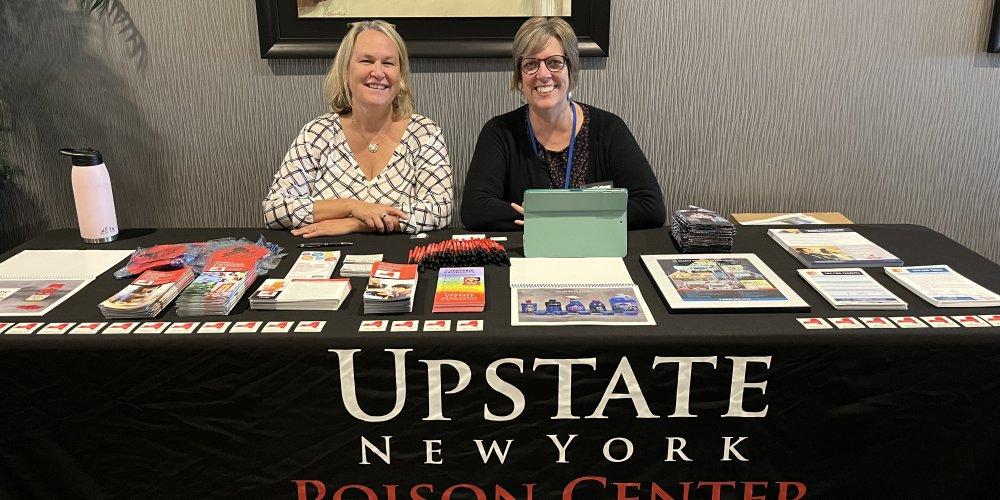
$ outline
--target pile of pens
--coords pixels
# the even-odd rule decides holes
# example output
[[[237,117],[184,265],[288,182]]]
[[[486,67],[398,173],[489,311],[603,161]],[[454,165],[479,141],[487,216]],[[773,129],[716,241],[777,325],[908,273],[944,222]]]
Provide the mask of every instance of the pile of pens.
[[[462,240],[447,240],[413,248],[409,253],[408,263],[417,264],[420,270],[435,270],[446,267],[476,267],[488,265],[510,266],[510,258],[503,245],[495,241],[484,238]]]

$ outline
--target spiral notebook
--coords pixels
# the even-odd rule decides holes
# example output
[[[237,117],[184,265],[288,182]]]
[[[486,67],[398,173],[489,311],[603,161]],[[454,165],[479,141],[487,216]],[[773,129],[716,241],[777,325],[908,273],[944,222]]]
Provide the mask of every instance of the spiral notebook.
[[[25,250],[0,264],[0,316],[41,316],[47,313],[102,274],[132,254],[132,250]]]
[[[633,281],[622,259],[610,257],[589,258],[512,258],[510,272],[511,302],[511,326],[605,325],[626,326],[656,324],[641,293]]]

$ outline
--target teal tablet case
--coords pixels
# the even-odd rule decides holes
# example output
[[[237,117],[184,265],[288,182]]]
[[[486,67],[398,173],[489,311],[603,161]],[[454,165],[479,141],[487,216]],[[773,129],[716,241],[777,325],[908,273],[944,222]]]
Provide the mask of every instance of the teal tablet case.
[[[624,257],[627,253],[627,222],[626,218],[628,194],[625,188],[607,189],[530,189],[525,191],[524,198],[525,221],[523,242],[525,257]]]

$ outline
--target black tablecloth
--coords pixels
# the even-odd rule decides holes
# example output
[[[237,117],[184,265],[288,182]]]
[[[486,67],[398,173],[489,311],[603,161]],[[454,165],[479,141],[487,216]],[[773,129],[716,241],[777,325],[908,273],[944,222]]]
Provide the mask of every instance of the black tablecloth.
[[[320,334],[0,336],[0,384],[4,410],[0,422],[0,487],[10,497],[333,498],[366,498],[365,487],[384,499],[395,484],[397,498],[410,498],[413,486],[426,498],[473,498],[477,487],[489,498],[501,487],[516,497],[557,498],[577,479],[576,498],[611,498],[663,491],[677,498],[721,497],[802,498],[969,498],[992,493],[1000,438],[996,406],[1000,396],[1000,328],[896,330],[803,330],[795,317],[897,315],[905,313],[835,311],[796,274],[799,262],[764,235],[764,228],[740,226],[733,251],[756,253],[813,307],[807,312],[670,313],[641,263],[639,255],[676,252],[666,229],[631,232],[626,264],[658,323],[649,327],[511,327],[507,269],[486,269],[486,312],[430,315],[436,272],[421,273],[413,313],[386,319],[485,319],[484,332],[359,333],[364,279],[356,278],[349,301],[337,312],[249,311],[245,298],[228,320],[327,320]],[[1000,267],[934,231],[912,225],[855,225],[854,229],[912,265],[944,263],[992,290],[1000,290]],[[272,275],[283,276],[299,253],[289,233],[251,229],[163,229],[126,231],[121,240],[98,248],[124,249],[229,236],[264,237],[283,246],[290,254]],[[41,319],[47,322],[101,320],[96,304],[127,284],[106,274]],[[356,235],[344,253],[383,253],[387,261],[403,262],[411,247],[449,238],[452,232],[439,232],[422,241],[399,236]],[[906,315],[996,314],[998,309],[933,309],[879,272],[870,273],[911,305]],[[4,259],[23,249],[88,248],[73,230],[52,231],[0,257]],[[401,410],[383,422],[352,417],[342,382],[355,382],[359,408],[371,416],[391,414],[399,394]],[[493,440],[510,447],[504,463],[480,458]],[[570,384],[544,359],[577,360]],[[388,465],[369,447],[362,465],[363,439],[382,451],[389,441]],[[574,435],[563,464],[549,434],[564,442]],[[505,244],[515,257],[521,252],[520,234],[512,233]],[[524,394],[523,410],[508,421],[486,418],[518,411],[517,392]],[[681,358],[693,364],[688,378],[676,362],[656,358]],[[394,371],[394,355],[406,360],[404,372]],[[172,308],[159,319],[178,321]],[[468,385],[458,376],[467,367]]]

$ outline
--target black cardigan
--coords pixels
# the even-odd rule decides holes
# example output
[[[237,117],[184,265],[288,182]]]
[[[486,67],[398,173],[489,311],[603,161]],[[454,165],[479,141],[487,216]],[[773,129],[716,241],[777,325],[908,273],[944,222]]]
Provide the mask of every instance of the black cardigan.
[[[531,188],[549,188],[548,166],[534,154],[528,134],[525,116],[526,105],[513,111],[496,117],[485,124],[479,136],[466,179],[461,207],[461,218],[466,228],[472,230],[512,231],[522,229],[512,221],[523,217],[510,206],[510,202],[522,204],[524,191]],[[590,163],[586,173],[586,183],[612,181],[615,187],[628,189],[627,221],[629,230],[663,226],[666,214],[661,189],[647,160],[627,126],[618,116],[588,105],[590,113],[589,142]]]

